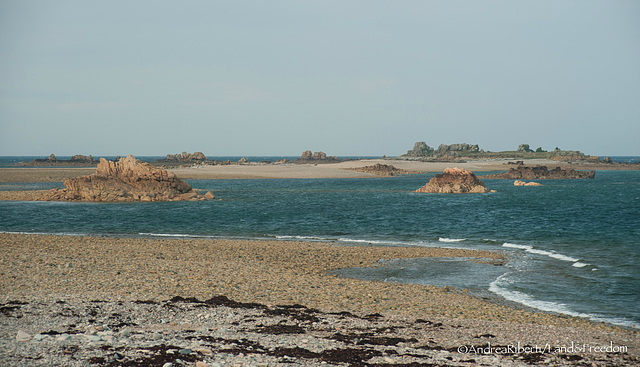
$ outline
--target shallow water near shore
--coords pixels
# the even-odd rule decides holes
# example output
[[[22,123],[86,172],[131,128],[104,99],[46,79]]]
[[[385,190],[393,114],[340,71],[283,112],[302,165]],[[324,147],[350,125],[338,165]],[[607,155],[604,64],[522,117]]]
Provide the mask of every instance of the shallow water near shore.
[[[452,286],[477,292],[489,292],[534,308],[635,327],[640,324],[640,266],[640,171],[598,171],[594,180],[548,180],[540,187],[514,187],[512,180],[485,180],[486,186],[497,193],[466,195],[419,194],[411,192],[423,185],[432,175],[385,178],[341,179],[217,180],[188,180],[194,188],[212,191],[220,200],[199,202],[126,203],[0,202],[0,231],[12,232],[126,236],[294,239],[310,241],[331,241],[344,245],[379,245],[451,247],[503,251],[509,254],[510,261],[504,266],[471,263],[454,259],[402,261],[385,267],[345,270],[343,274],[368,279]],[[0,187],[5,190],[34,189],[32,184],[13,184]]]

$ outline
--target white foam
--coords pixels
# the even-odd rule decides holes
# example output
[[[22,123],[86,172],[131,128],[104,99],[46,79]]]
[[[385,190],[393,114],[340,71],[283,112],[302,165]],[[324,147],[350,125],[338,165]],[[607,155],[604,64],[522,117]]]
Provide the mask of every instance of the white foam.
[[[275,235],[276,239],[289,239],[311,241],[330,241],[330,239],[321,237],[309,236],[300,236],[280,235]]]
[[[141,232],[137,234],[143,236],[162,237],[183,238],[212,238],[212,236],[201,235],[185,234],[181,234],[159,233],[151,233]]]
[[[502,246],[504,247],[521,249],[525,250],[529,250],[532,249],[532,246],[515,244],[509,243],[504,243]]]
[[[508,243],[503,243],[503,247],[515,248],[524,250],[529,253],[541,255],[563,261],[572,262],[577,262],[580,260],[569,256],[550,251],[536,249],[532,246],[528,245],[523,245]]]
[[[564,255],[556,253],[552,253],[547,256],[563,261],[572,262],[578,262],[579,260],[579,259]]]
[[[572,310],[566,304],[548,301],[539,300],[530,295],[514,290],[509,290],[503,287],[511,283],[505,277],[510,273],[505,273],[489,284],[489,291],[490,291],[508,300],[528,306],[542,311],[559,313],[571,316],[584,318],[598,322],[603,322],[630,327],[639,328],[635,322],[622,318],[605,317],[601,315],[576,312]]]
[[[573,316],[579,316],[574,314],[563,304],[553,302],[538,300],[527,294],[513,290],[508,290],[500,285],[503,283],[510,283],[503,278],[509,273],[502,275],[499,277],[489,285],[489,291],[499,295],[508,300],[515,302],[534,308],[544,311],[561,313],[565,314],[569,314]]]
[[[573,262],[572,266],[577,268],[581,268],[591,264],[583,263],[578,261],[574,263]]]
[[[444,238],[440,237],[439,240],[441,242],[445,242],[452,243],[465,241],[465,239],[458,239]]]

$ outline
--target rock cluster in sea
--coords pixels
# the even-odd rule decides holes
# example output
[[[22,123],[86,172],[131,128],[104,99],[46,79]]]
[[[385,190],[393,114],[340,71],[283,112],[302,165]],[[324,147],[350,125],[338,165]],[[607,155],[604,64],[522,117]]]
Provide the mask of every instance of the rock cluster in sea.
[[[22,166],[34,166],[38,167],[43,166],[65,166],[76,167],[93,166],[98,163],[92,155],[87,156],[79,154],[77,155],[73,155],[69,160],[59,159],[54,154],[50,154],[50,156],[46,159],[36,159],[32,161],[24,161],[17,165]]]
[[[337,157],[333,156],[327,156],[326,153],[322,152],[323,151],[316,152],[312,152],[309,150],[305,150],[302,154],[298,159],[298,161],[303,162],[313,161],[332,162],[338,162],[342,161]]]
[[[519,165],[515,168],[511,168],[506,172],[481,176],[482,178],[489,179],[511,179],[520,180],[524,179],[528,180],[539,179],[580,179],[595,178],[595,171],[577,171],[573,169],[563,169],[560,167],[556,167],[550,170],[545,166],[538,165],[534,166],[529,166]]]
[[[214,195],[209,192],[203,195],[194,190],[188,183],[176,177],[174,173],[153,166],[135,159],[131,154],[126,157],[121,158],[116,162],[101,158],[95,173],[90,175],[64,180],[65,189],[55,189],[48,191],[42,199],[53,201],[105,201],[109,202],[126,201],[161,201],[200,200],[213,199]]]
[[[207,161],[209,159],[201,152],[197,152],[191,153],[183,152],[180,154],[167,154],[165,160],[171,162],[171,161],[180,162],[187,162],[187,163]]]
[[[458,168],[446,168],[442,174],[438,174],[434,177],[426,184],[414,192],[425,193],[485,193],[489,191],[485,186],[483,182],[477,178],[473,172]]]
[[[369,173],[378,175],[383,176],[394,176],[415,173],[413,172],[397,168],[392,165],[389,165],[377,163],[376,164],[368,166],[352,168],[348,169],[351,170],[365,173]]]

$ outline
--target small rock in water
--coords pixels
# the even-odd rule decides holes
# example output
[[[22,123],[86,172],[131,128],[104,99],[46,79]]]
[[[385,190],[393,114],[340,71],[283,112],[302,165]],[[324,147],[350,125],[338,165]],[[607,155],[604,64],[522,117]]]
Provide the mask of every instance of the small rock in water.
[[[27,333],[21,330],[19,330],[16,336],[16,340],[20,342],[29,341],[31,338],[30,334]]]
[[[169,362],[168,362],[162,365],[164,366],[161,367],[173,367],[173,363]]]
[[[179,353],[185,355],[191,354],[192,352],[192,350],[187,348],[186,348],[179,350]]]
[[[209,367],[206,363],[202,361],[198,361],[196,364],[196,367]]]

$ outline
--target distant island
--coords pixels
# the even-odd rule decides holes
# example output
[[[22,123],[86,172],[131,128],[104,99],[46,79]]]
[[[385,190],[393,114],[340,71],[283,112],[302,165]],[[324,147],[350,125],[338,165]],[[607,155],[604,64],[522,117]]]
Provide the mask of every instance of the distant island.
[[[99,161],[94,159],[92,155],[87,156],[78,154],[73,156],[69,160],[60,159],[56,158],[55,154],[51,154],[48,158],[44,159],[36,159],[32,161],[24,161],[17,164],[20,166],[25,166],[44,167],[53,166],[76,167],[89,167],[98,165]]]
[[[396,157],[384,155],[381,159],[390,160],[399,160],[429,162],[440,162],[463,163],[470,161],[500,159],[515,160],[520,161],[534,159],[545,159],[579,164],[596,165],[603,167],[610,166],[614,169],[620,169],[624,167],[634,168],[640,166],[640,162],[631,164],[615,162],[609,157],[590,156],[576,150],[563,150],[557,147],[551,151],[547,151],[539,147],[534,150],[527,144],[520,144],[516,150],[495,152],[483,150],[476,144],[461,143],[453,144],[440,144],[437,149],[429,146],[423,140],[415,143],[413,148],[406,153]],[[165,158],[160,158],[148,163],[155,166],[168,169],[183,167],[209,165],[216,166],[220,165],[275,164],[320,164],[339,163],[359,159],[330,156],[321,151],[315,152],[306,149],[297,159],[284,159],[273,161],[250,162],[244,157],[236,161],[210,159],[201,152],[171,154],[167,154]],[[36,167],[96,167],[99,161],[94,159],[92,155],[74,155],[68,160],[56,158],[55,154],[51,154],[48,158],[21,162],[17,166]]]
[[[443,162],[441,161],[462,162],[469,159],[548,159],[562,161],[587,161],[591,163],[613,163],[610,157],[601,158],[597,156],[589,156],[579,151],[563,150],[557,147],[551,151],[544,150],[540,147],[534,150],[527,144],[521,144],[513,151],[492,152],[483,150],[476,144],[461,143],[448,145],[442,144],[436,149],[429,146],[423,141],[415,143],[414,147],[405,154],[396,158],[399,159]]]

